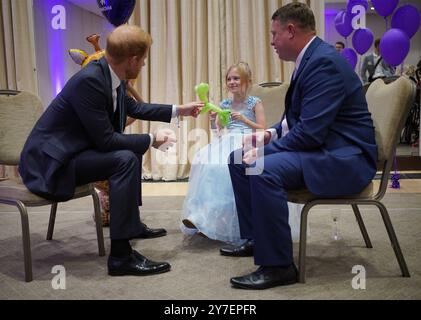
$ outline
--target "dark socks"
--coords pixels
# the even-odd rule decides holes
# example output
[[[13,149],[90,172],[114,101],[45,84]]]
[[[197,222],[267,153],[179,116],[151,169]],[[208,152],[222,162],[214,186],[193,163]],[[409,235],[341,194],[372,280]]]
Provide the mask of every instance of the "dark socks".
[[[128,257],[131,254],[132,250],[131,246],[128,239],[122,239],[118,240],[111,240],[111,249],[110,256],[120,258]]]

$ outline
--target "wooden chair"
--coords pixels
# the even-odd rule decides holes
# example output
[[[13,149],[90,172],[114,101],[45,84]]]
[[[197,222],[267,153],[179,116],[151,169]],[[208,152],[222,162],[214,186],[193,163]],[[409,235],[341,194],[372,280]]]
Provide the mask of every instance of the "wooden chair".
[[[18,166],[20,155],[25,142],[36,122],[43,112],[43,108],[41,103],[37,96],[27,92],[23,92],[7,90],[0,90],[0,165]],[[47,240],[52,240],[57,208],[57,203],[46,200],[30,192],[21,181],[7,179],[0,182],[0,203],[16,206],[20,212],[21,218],[25,273],[25,281],[30,283],[33,279],[29,224],[27,207],[34,207],[46,205],[51,205],[50,217],[47,235]],[[93,197],[96,227],[99,255],[104,257],[105,251],[100,209],[98,197],[92,185],[88,184],[83,186],[77,187],[73,199],[89,196]]]

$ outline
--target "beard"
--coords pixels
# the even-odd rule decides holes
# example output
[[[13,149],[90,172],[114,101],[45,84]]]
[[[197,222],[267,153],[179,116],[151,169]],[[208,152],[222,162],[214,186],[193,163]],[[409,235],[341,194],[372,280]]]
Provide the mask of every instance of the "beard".
[[[126,69],[125,76],[126,80],[135,79],[137,79],[138,75],[139,75],[140,69],[135,70],[131,69],[127,68],[129,69]]]

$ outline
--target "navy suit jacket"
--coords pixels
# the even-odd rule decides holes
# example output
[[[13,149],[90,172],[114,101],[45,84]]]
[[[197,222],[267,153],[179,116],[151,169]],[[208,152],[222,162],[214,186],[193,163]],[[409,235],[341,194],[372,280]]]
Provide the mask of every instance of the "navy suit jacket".
[[[305,53],[294,81],[291,84],[285,100],[285,113],[290,131],[286,136],[270,143],[264,147],[265,154],[289,151],[299,153],[303,170],[304,179],[307,187],[313,194],[324,197],[333,196],[344,196],[359,193],[368,185],[376,173],[377,151],[374,128],[361,83],[357,75],[346,61],[333,47],[316,37]],[[274,126],[280,138],[282,133],[281,123]]]
[[[106,60],[103,58],[98,61],[92,62],[73,76],[45,111],[36,124],[26,142],[22,152],[19,167],[19,171],[24,183],[30,191],[42,197],[55,201],[66,201],[73,197],[75,186],[74,157],[84,151],[92,149],[102,152],[121,150],[129,150],[141,156],[148,150],[150,143],[150,136],[146,134],[133,134],[127,135],[120,133],[113,128],[114,114],[112,95],[110,70]],[[134,118],[153,121],[171,122],[172,106],[140,103],[125,94],[124,99],[125,113]]]

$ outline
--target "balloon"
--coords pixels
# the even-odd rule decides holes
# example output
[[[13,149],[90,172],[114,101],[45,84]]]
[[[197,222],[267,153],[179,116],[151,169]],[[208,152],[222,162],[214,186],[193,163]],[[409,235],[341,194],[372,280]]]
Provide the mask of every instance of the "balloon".
[[[345,38],[346,38],[353,32],[353,28],[351,24],[352,19],[350,14],[349,14],[343,10],[341,10],[336,16],[334,22],[335,20],[335,25],[337,32]]]
[[[397,66],[401,64],[404,60],[409,52],[410,46],[410,40],[406,33],[399,29],[392,28],[384,34],[380,42],[380,51],[381,55],[385,61],[389,64],[393,66]]]
[[[90,62],[94,60],[98,60],[102,58],[105,54],[105,50],[102,50],[99,44],[100,35],[94,34],[89,36],[85,39],[90,43],[91,43],[95,50],[94,54],[89,55],[84,51],[80,49],[70,49],[68,52],[72,59],[75,63],[84,67]]]
[[[372,5],[375,9],[381,16],[386,17],[392,14],[394,10],[397,6],[399,2],[399,0],[371,0]]]
[[[352,8],[357,5],[359,5],[363,6],[367,11],[368,7],[368,1],[366,0],[349,0],[347,7],[347,12],[351,14],[352,12]]]
[[[205,103],[205,107],[201,110],[200,114],[206,113],[211,111],[217,113],[220,125],[221,124],[223,128],[229,125],[231,112],[230,110],[224,110],[217,106],[213,104],[209,103],[207,96],[209,89],[209,85],[206,83],[201,83],[195,87],[195,90],[201,101]]]
[[[134,9],[136,4],[136,0],[97,0],[97,4],[105,18],[112,24],[117,27],[123,24],[127,23]]]
[[[403,5],[395,12],[392,18],[392,28],[400,29],[407,34],[409,38],[412,38],[417,32],[420,26],[420,22],[421,18],[417,8],[411,5]]]
[[[349,48],[344,48],[346,49],[342,50],[341,55],[346,59],[353,69],[355,69],[357,62],[358,58],[356,53],[353,49]]]
[[[362,55],[368,51],[372,45],[374,40],[374,36],[370,29],[359,29],[355,31],[355,32],[352,39],[352,43],[355,50],[358,54]]]

